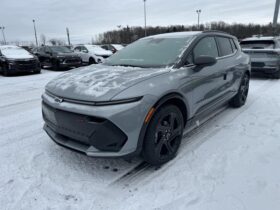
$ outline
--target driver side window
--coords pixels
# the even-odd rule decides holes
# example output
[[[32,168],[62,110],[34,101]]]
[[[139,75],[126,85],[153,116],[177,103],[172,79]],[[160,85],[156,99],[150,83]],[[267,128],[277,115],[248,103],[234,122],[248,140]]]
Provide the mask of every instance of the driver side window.
[[[197,45],[194,48],[192,52],[188,57],[186,63],[186,65],[192,64],[194,63],[194,59],[200,56],[210,56],[216,58],[219,56],[218,51],[217,45],[214,37],[206,37],[199,41]]]
[[[219,56],[218,51],[217,45],[214,37],[205,37],[207,38],[203,38],[195,47],[193,51],[194,58],[196,58],[200,56],[210,56],[216,58]]]
[[[79,46],[75,48],[74,47],[74,51],[78,52],[82,51],[81,50]]]

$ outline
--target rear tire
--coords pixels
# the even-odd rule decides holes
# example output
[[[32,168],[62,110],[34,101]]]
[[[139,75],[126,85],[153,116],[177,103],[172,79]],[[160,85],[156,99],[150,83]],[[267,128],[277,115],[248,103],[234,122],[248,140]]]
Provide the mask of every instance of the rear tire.
[[[250,79],[249,74],[245,73],[241,81],[241,82],[237,95],[230,101],[230,105],[233,107],[238,108],[244,105],[246,102],[249,90],[249,83]]]
[[[162,107],[155,113],[150,122],[145,136],[143,148],[142,155],[145,161],[152,165],[161,165],[173,159],[176,155],[180,146],[183,134],[184,125],[184,121],[183,116],[179,108],[173,105],[166,105]]]

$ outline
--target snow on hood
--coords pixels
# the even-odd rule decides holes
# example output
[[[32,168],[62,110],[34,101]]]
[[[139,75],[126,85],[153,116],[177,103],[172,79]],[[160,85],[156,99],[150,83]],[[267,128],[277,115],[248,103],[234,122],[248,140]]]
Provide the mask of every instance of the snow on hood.
[[[6,58],[11,59],[27,59],[34,58],[34,56],[24,49],[19,47],[12,46],[10,47],[5,47],[1,48],[1,52]]]
[[[169,72],[171,69],[147,68],[121,67],[122,66],[108,66],[100,64],[98,65],[93,65],[86,67],[79,68],[62,74],[47,84],[46,90],[55,95],[58,96],[71,99],[89,101],[108,101],[112,99],[115,95],[119,93],[125,89],[154,76]]]

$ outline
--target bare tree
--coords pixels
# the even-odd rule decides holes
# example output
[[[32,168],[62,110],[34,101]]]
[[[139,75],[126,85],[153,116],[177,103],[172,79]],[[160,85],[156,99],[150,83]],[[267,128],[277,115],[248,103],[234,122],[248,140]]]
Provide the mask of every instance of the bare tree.
[[[217,30],[226,32],[236,36],[240,39],[254,35],[260,34],[265,36],[269,36],[273,35],[273,28],[271,23],[265,25],[255,24],[247,24],[237,23],[229,24],[222,21],[213,22],[201,24],[201,30]],[[128,27],[120,27],[116,30],[109,31],[99,35],[97,35],[95,39],[96,43],[111,43],[128,44],[140,38],[144,37],[145,31],[143,27],[138,27],[136,26],[132,27],[126,26]],[[170,25],[172,26],[167,26],[147,27],[147,34],[152,35],[163,33],[177,32],[184,31],[192,31],[197,29],[197,25]],[[275,32],[278,34],[280,33],[280,29],[279,24]]]
[[[54,45],[55,46],[61,46],[66,45],[65,41],[61,39],[53,38],[49,40],[50,44]]]

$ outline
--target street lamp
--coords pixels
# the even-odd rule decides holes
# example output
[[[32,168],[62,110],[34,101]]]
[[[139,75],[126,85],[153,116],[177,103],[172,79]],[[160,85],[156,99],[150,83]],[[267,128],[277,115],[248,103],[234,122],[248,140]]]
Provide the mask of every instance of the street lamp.
[[[36,45],[38,48],[38,42],[36,29],[35,22],[34,18],[32,21],[33,21],[34,31],[35,35]]]
[[[142,0],[144,1],[144,16],[145,30],[145,38],[147,35],[147,27],[146,14],[146,0]]]
[[[6,44],[6,40],[4,31],[5,27],[4,26],[0,27],[0,28],[2,31],[3,41],[4,39],[4,44]]]
[[[201,9],[197,10],[196,9],[196,13],[198,14],[198,26],[197,24],[198,27],[198,31],[200,28],[200,15],[202,11]]]
[[[68,45],[71,46],[70,37],[69,32],[69,28],[67,26],[66,30],[68,41]]]

